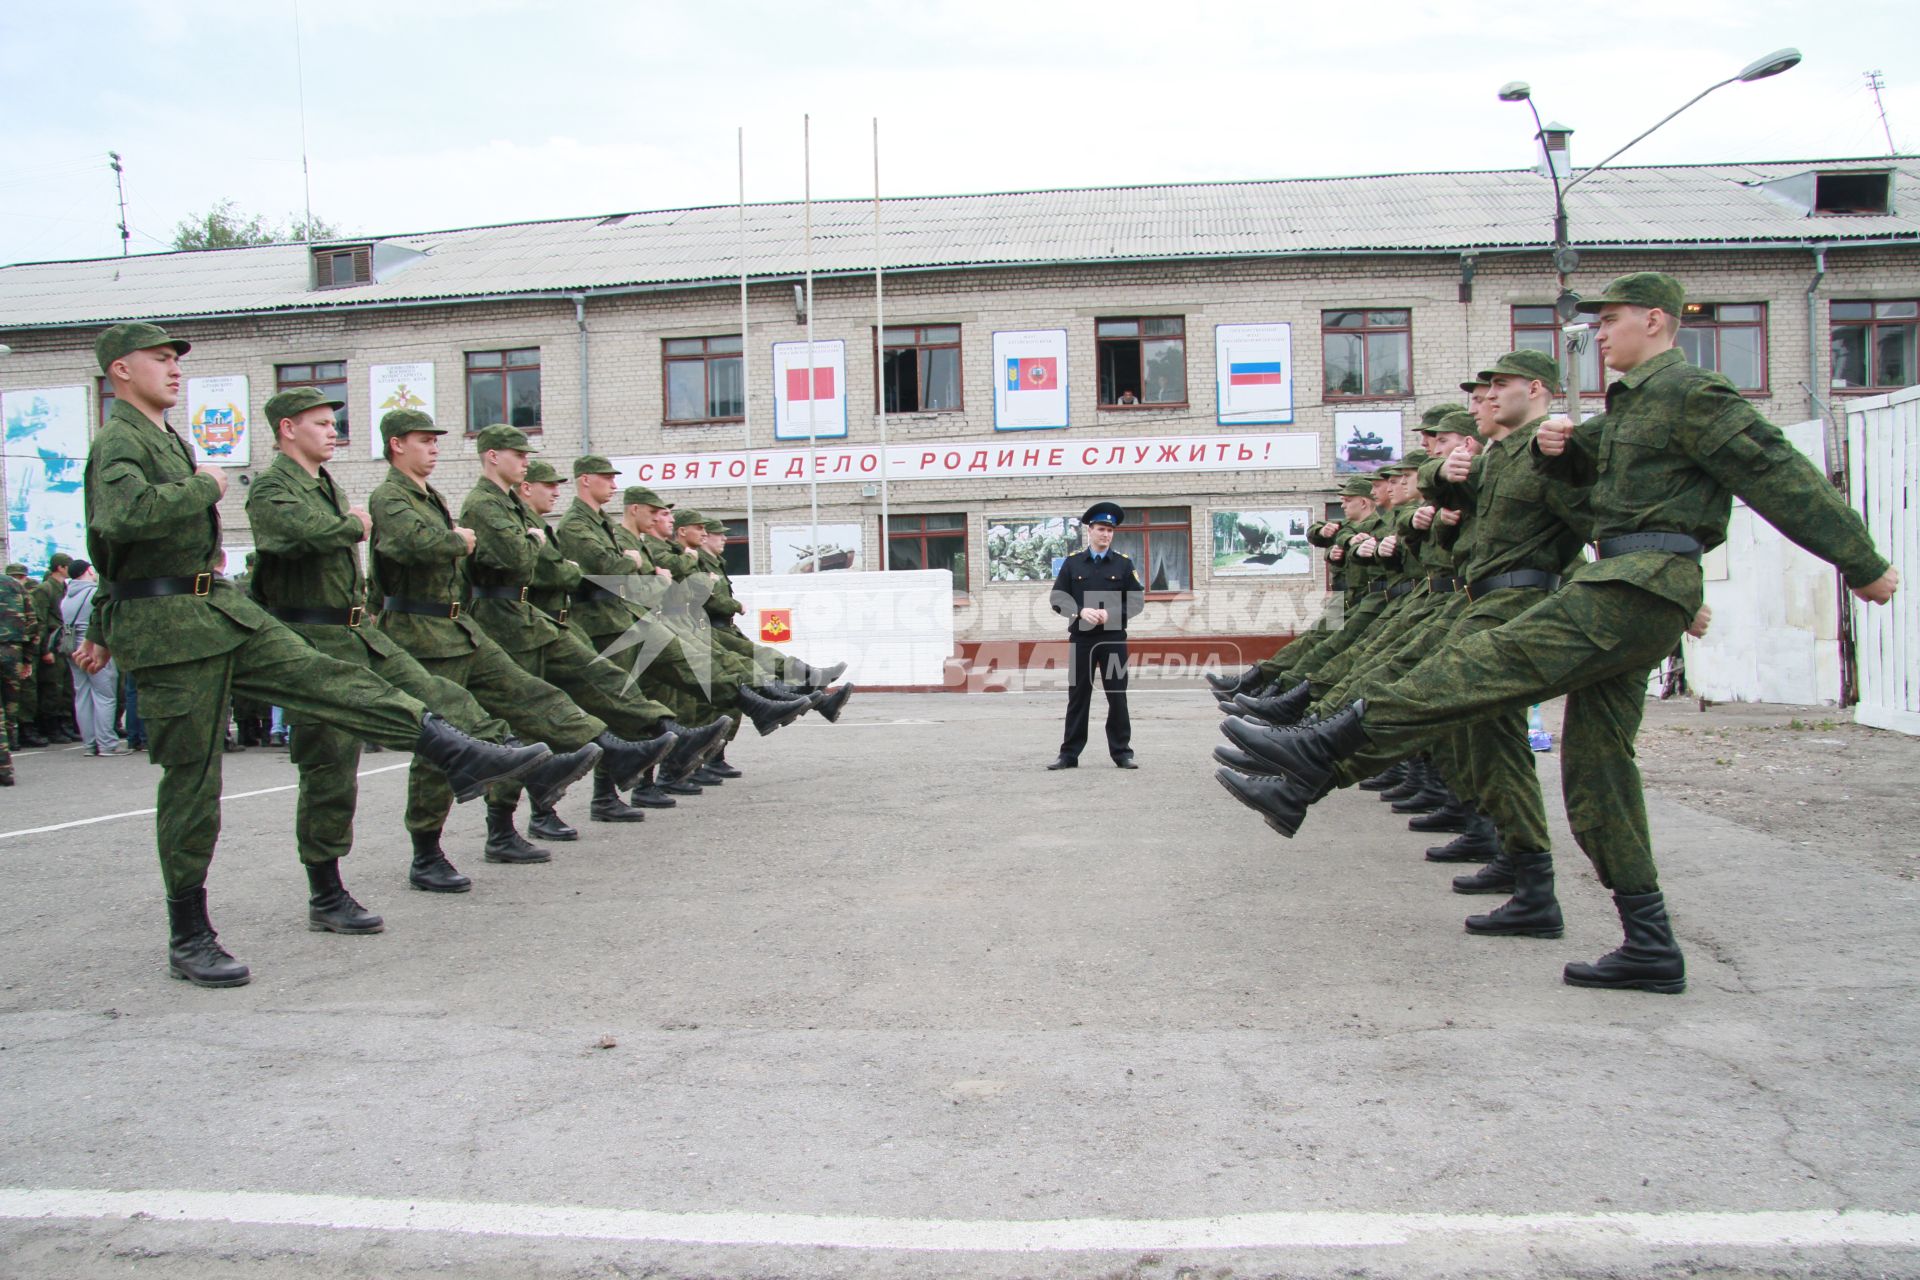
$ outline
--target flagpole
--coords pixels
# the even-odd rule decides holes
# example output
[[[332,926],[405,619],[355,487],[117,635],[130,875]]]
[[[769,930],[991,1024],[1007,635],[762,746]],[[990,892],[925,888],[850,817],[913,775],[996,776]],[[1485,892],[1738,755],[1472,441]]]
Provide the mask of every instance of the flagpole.
[[[814,307],[812,261],[810,171],[810,115],[803,114],[803,194],[806,351],[805,385],[809,436],[810,538],[816,573],[822,572],[818,533],[818,488],[816,410],[817,392],[814,359]]]
[[[874,209],[873,216],[874,238],[874,272],[876,319],[878,391],[878,425],[879,429],[881,509],[879,557],[879,570],[890,569],[890,500],[888,454],[888,423],[886,405],[885,331],[881,258],[881,214],[879,168],[878,118],[873,117]]]
[[[747,464],[746,487],[747,552],[749,575],[753,573],[755,531],[754,527],[753,442],[750,405],[748,298],[748,269],[744,190],[744,126],[737,127],[738,188],[739,192],[738,219],[740,271],[741,369],[744,444]]]

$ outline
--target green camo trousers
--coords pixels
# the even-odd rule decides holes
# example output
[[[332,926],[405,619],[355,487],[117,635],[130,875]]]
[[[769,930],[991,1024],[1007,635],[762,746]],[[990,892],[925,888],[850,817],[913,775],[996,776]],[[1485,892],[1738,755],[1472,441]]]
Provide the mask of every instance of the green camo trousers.
[[[239,647],[214,657],[141,668],[131,673],[137,681],[152,762],[164,769],[157,790],[156,832],[163,877],[169,897],[204,885],[220,828],[219,802],[225,739],[231,697],[236,693],[285,708],[291,718],[331,724],[352,735],[397,750],[412,751],[427,707],[365,668],[322,655],[285,626],[272,622],[249,634]]]
[[[303,864],[318,864],[344,857],[352,848],[361,742],[355,736],[329,724],[292,718],[289,758],[300,772],[295,831],[296,849]],[[402,651],[386,657],[362,648],[366,668],[416,699],[459,729],[485,741],[500,742],[510,732],[505,722],[488,714],[464,687],[429,673],[410,655]]]
[[[1570,827],[1604,885],[1622,895],[1652,892],[1659,887],[1633,743],[1643,716],[1647,672],[1671,651],[1690,619],[1679,605],[1625,583],[1575,581],[1540,599],[1507,622],[1451,642],[1405,677],[1370,696],[1363,723],[1372,745],[1341,764],[1335,777],[1346,786],[1428,746],[1455,728],[1503,713],[1523,715],[1531,705],[1563,694],[1567,696],[1562,749],[1562,781]]]
[[[655,736],[661,721],[675,717],[672,708],[648,697],[626,668],[599,656],[577,633],[564,627],[556,639],[535,650],[511,651],[509,656],[528,673],[562,690],[582,709],[602,719],[617,736],[635,740]],[[487,803],[515,805],[523,789],[518,782],[508,781],[489,788]]]

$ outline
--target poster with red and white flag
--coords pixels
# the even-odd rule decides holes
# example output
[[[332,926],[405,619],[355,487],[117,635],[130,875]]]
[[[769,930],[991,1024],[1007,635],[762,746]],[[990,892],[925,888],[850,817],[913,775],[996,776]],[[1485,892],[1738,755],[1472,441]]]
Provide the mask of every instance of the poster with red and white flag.
[[[844,438],[847,434],[845,344],[843,340],[817,340],[811,344],[811,365],[809,369],[809,344],[803,341],[773,344],[773,382],[775,393],[775,439],[784,440]]]
[[[1065,330],[994,332],[993,337],[993,365],[996,376],[994,402],[996,430],[1062,429],[1069,425],[1067,382],[1067,335]]]

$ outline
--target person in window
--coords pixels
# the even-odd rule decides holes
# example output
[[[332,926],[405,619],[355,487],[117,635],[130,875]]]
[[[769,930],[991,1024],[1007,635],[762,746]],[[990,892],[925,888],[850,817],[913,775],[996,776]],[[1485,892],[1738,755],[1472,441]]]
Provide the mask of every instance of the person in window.
[[[1074,769],[1087,740],[1090,704],[1096,668],[1108,701],[1106,728],[1109,752],[1117,768],[1136,768],[1130,743],[1130,720],[1127,702],[1127,621],[1143,610],[1146,592],[1130,559],[1110,549],[1124,512],[1116,503],[1100,502],[1082,516],[1089,546],[1065,559],[1055,581],[1051,597],[1052,609],[1070,619],[1071,675],[1065,735],[1057,758],[1046,767],[1050,770]]]
[[[1131,406],[1139,404],[1138,397],[1132,389],[1122,390],[1116,403],[1120,405]]]

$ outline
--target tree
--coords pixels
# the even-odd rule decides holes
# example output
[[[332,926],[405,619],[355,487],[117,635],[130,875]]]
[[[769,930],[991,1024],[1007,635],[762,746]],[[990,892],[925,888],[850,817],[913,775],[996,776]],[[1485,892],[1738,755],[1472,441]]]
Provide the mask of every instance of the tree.
[[[231,200],[222,200],[206,212],[184,219],[176,225],[172,247],[177,250],[204,250],[335,238],[339,233],[338,228],[317,217],[312,219],[310,227],[306,219],[294,215],[287,226],[271,223],[258,214],[243,218]]]

